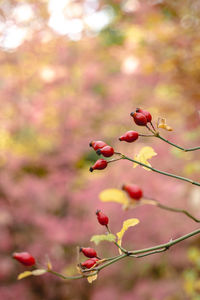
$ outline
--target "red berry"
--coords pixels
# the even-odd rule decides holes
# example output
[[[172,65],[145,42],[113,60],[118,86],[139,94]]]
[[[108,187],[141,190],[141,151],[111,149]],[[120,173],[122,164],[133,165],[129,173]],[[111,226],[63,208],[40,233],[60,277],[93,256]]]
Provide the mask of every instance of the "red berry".
[[[114,153],[114,149],[110,146],[106,145],[108,146],[106,146],[102,148],[97,150],[96,152],[98,155],[102,154],[103,156],[108,157],[112,156]]]
[[[101,225],[107,226],[109,221],[109,218],[99,210],[98,209],[96,213],[98,221]]]
[[[92,259],[89,259],[85,261],[82,263],[81,262],[81,267],[89,269],[93,267],[96,263],[98,260],[99,259],[94,258],[90,258]]]
[[[121,141],[125,141],[130,143],[133,142],[138,139],[139,135],[136,131],[128,131],[118,139]]]
[[[31,266],[35,265],[35,258],[27,252],[22,252],[18,253],[14,252],[12,257],[21,263],[26,266]]]
[[[96,257],[94,257],[92,258],[90,259],[96,262],[100,260],[100,259]]]
[[[137,108],[136,111],[137,113],[141,113],[146,117],[147,121],[147,122],[151,122],[152,118],[151,114],[147,111],[139,108]]]
[[[98,159],[92,167],[91,166],[89,170],[91,171],[89,172],[94,172],[92,171],[96,169],[97,170],[101,170],[106,168],[107,166],[107,161],[103,159],[99,159],[99,161]]]
[[[92,141],[91,143],[90,141],[90,145],[89,143],[90,147],[91,147],[96,151],[97,150],[101,148],[102,148],[107,145],[105,142],[101,141]]]
[[[123,185],[122,189],[126,191],[129,195],[132,198],[136,200],[140,200],[140,199],[143,195],[142,189],[138,186],[133,184],[129,184],[127,185]]]
[[[80,250],[86,257],[93,258],[97,257],[97,255],[96,251],[92,248],[85,248],[81,247]]]
[[[146,126],[147,122],[147,120],[145,116],[141,113],[136,113],[138,112],[133,113],[132,111],[131,115],[133,118],[136,124],[140,126]]]

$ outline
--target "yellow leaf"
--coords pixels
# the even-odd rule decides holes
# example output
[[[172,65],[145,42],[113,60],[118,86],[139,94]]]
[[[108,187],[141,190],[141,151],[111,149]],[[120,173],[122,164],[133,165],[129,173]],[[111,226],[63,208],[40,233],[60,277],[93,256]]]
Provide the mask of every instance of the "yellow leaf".
[[[146,146],[144,147],[140,150],[140,151],[134,158],[134,160],[138,160],[137,161],[147,165],[151,167],[151,165],[148,161],[148,159],[151,159],[152,157],[157,155],[157,154],[152,147]],[[134,168],[138,166],[137,162],[136,164],[135,162],[133,166]],[[142,167],[145,169],[149,171],[151,170],[145,167]]]
[[[119,189],[104,189],[99,195],[99,197],[102,202],[112,202],[121,203],[119,204],[127,205],[129,202],[129,200],[127,196],[124,191],[123,191]]]
[[[45,274],[47,271],[44,269],[37,269],[33,271],[32,270],[32,275],[37,276],[39,276]]]
[[[24,272],[19,274],[17,278],[19,280],[20,280],[27,277],[32,275],[32,272],[30,271],[26,271]]]
[[[135,218],[131,218],[133,219],[129,219],[123,222],[123,226],[120,232],[117,233],[118,240],[117,242],[121,247],[122,241],[122,239],[124,234],[127,230],[129,227],[137,225],[139,222],[139,220]],[[119,250],[120,255],[122,253],[120,249]]]
[[[95,275],[94,275],[87,277],[88,282],[91,283],[96,280],[98,276],[97,275],[96,273]]]
[[[166,120],[165,118],[158,118],[157,127],[160,128],[164,129],[168,131],[172,131],[173,129],[169,126],[167,125]]]

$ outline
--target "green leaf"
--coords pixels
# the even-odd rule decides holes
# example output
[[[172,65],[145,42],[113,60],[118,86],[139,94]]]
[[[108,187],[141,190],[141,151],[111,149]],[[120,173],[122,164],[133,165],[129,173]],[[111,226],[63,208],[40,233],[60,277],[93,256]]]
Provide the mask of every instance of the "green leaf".
[[[90,241],[95,243],[97,245],[102,241],[104,241],[115,242],[116,238],[117,237],[113,234],[109,234],[105,235],[95,235],[91,237]]]

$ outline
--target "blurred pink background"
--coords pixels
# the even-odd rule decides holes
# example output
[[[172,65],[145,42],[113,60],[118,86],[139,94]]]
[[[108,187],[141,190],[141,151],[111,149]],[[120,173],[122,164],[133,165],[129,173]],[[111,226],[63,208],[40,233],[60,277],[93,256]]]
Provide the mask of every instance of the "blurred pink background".
[[[117,140],[126,130],[139,130],[140,134],[147,132],[142,128],[137,128],[129,114],[139,106],[152,112],[154,123],[158,117],[165,117],[169,125],[174,128],[173,132],[162,132],[163,136],[185,147],[198,146],[200,129],[199,121],[200,91],[199,86],[200,70],[199,39],[200,7],[197,1],[133,1],[62,0],[56,1],[15,1],[9,0],[0,2],[0,86],[0,224],[1,228],[0,243],[0,280],[0,298],[4,300],[41,300],[73,300],[128,299],[141,300],[198,300],[199,286],[190,284],[191,280],[184,277],[184,272],[189,269],[194,275],[194,267],[189,260],[187,252],[190,247],[199,245],[199,237],[193,238],[175,246],[166,253],[137,260],[127,259],[101,271],[97,281],[90,285],[86,280],[64,282],[51,274],[17,281],[17,275],[26,269],[10,258],[14,251],[30,251],[41,266],[45,264],[47,254],[55,269],[66,274],[76,273],[76,246],[94,246],[89,240],[93,234],[101,234],[105,231],[96,221],[95,211],[100,208],[109,216],[112,232],[118,232],[124,220],[135,216],[141,223],[126,233],[123,243],[128,250],[148,247],[174,239],[199,227],[185,216],[164,211],[152,206],[143,206],[124,212],[118,204],[100,202],[98,195],[104,188],[121,188],[122,184],[129,182],[140,185],[145,194],[167,205],[187,209],[199,219],[200,191],[195,186],[139,168],[133,169],[131,162],[121,161],[111,164],[105,171],[89,173],[89,168],[98,157],[89,147],[90,140],[104,140],[118,151],[133,157],[142,146],[149,145],[159,154],[150,161],[155,168],[198,180],[200,165],[198,152],[184,153],[173,148],[159,140],[141,138],[133,144],[121,143]],[[97,248],[101,257],[117,256],[118,250],[112,244],[103,242]]]

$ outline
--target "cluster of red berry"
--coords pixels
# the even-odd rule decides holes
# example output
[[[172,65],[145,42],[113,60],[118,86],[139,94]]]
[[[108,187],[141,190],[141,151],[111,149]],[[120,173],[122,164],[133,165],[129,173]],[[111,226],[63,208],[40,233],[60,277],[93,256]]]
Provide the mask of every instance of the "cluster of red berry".
[[[100,259],[97,255],[96,251],[92,248],[82,248],[81,246],[80,250],[86,257],[91,258],[87,260],[80,264],[81,267],[89,269],[95,265]],[[106,226],[108,229],[109,218],[99,210],[98,209],[96,213],[99,224],[103,225],[101,226]]]
[[[91,141],[90,145],[96,152],[98,155],[102,155],[105,157],[110,157],[116,154],[113,148],[102,141]],[[99,259],[96,252],[93,248],[85,248],[81,247],[80,250],[85,256],[89,258],[89,259],[79,265],[84,269],[85,268],[89,269],[94,266]],[[135,112],[131,114],[136,124],[140,126],[146,126],[149,121],[151,123],[152,118],[150,112],[137,108]],[[21,263],[26,266],[34,266],[36,263],[35,259],[30,253],[26,252],[13,253],[13,258]],[[129,197],[135,200],[140,200],[143,195],[141,188],[136,185],[132,184],[127,184],[122,187],[124,191],[128,193]],[[118,139],[121,141],[125,141],[129,143],[133,142],[138,139],[139,135],[137,131],[128,131]],[[101,170],[106,168],[109,162],[104,159],[98,159],[95,163],[90,169],[91,173],[94,170]],[[109,218],[99,210],[97,210],[96,214],[99,223],[104,226],[108,227]]]
[[[148,111],[138,108],[137,107],[136,111],[131,113],[130,115],[132,116],[135,123],[136,124],[140,126],[147,126],[147,123],[149,123],[153,126],[151,120],[152,122],[152,117],[150,113]],[[113,148],[102,141],[91,141],[89,145],[95,150],[98,155],[102,155],[105,157],[111,157],[115,152]],[[128,131],[118,139],[121,141],[124,141],[130,143],[131,143],[137,140],[140,135],[138,132],[134,131]],[[94,170],[102,170],[106,168],[109,162],[104,159],[98,159],[94,164],[94,165],[89,169],[91,173]]]
[[[151,114],[148,111],[138,108],[137,107],[136,112],[133,112],[130,114],[133,118],[136,124],[140,126],[145,126],[148,124],[146,123],[151,123],[152,119],[152,118]]]
[[[86,248],[80,247],[80,252],[82,252],[85,256],[89,258],[89,259],[81,263],[80,266],[84,269],[89,269],[95,265],[99,259],[97,256],[97,254],[95,250],[96,249],[90,248]]]
[[[105,143],[106,142],[100,141],[91,141],[89,145],[95,150],[98,155],[103,155],[105,157],[111,157],[114,153],[114,149],[110,146]],[[95,164],[90,168],[90,172],[91,172],[96,169],[101,170],[106,168],[107,166],[107,161],[103,159],[98,159]]]
[[[89,259],[80,264],[81,268],[85,269],[89,269],[93,267],[96,263],[96,262],[100,260],[100,259],[97,255],[96,251],[92,248],[88,248],[80,247],[80,252],[82,252],[85,256],[89,258]],[[26,252],[15,252],[12,257],[25,266],[26,266],[30,267],[35,265],[36,263],[35,259],[30,253]],[[100,224],[107,227],[109,222],[109,218],[99,210],[97,210],[96,215],[97,215],[97,219],[99,223]]]

